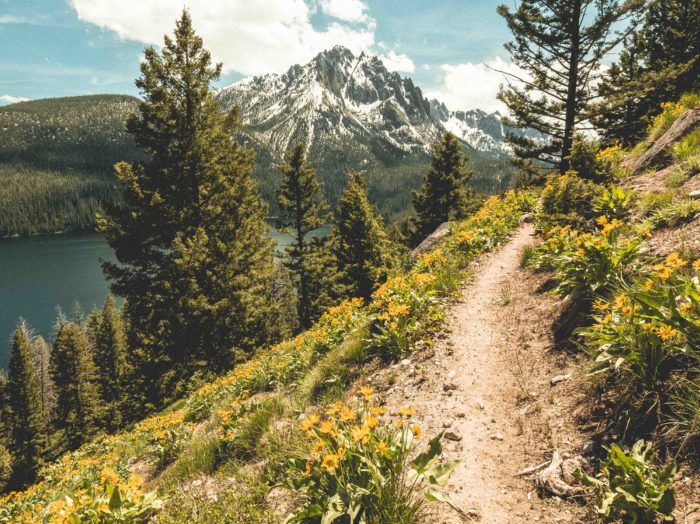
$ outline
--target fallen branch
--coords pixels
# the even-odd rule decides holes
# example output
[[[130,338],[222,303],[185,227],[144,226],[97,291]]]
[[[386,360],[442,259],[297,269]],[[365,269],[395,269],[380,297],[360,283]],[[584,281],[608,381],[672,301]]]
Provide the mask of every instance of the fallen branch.
[[[514,477],[518,477],[527,476],[532,474],[542,469],[551,463],[549,461],[545,461],[545,462],[526,468],[519,472],[514,475]]]

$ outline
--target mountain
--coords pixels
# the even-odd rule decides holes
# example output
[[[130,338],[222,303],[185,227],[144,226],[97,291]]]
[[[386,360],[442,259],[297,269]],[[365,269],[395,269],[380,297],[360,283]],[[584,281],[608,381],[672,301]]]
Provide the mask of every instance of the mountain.
[[[226,110],[239,105],[244,124],[239,140],[256,151],[256,173],[262,192],[274,215],[279,174],[277,167],[287,146],[304,139],[309,146],[309,157],[324,184],[325,198],[334,206],[343,190],[347,171],[360,169],[367,172],[370,196],[386,219],[390,221],[411,210],[411,190],[419,186],[430,159],[431,144],[447,129],[459,136],[475,170],[472,185],[481,192],[496,192],[511,184],[515,174],[507,159],[508,152],[499,115],[479,111],[450,112],[442,103],[427,99],[411,79],[387,70],[379,57],[363,54],[357,56],[342,46],[322,52],[305,65],[293,65],[286,73],[250,78],[218,91],[216,96]],[[117,199],[113,186],[113,166],[117,161],[138,159],[139,153],[123,125],[127,115],[136,109],[137,98],[118,95],[98,95],[17,102],[0,109],[0,236],[89,228],[94,226],[94,213],[101,210],[100,201]]]
[[[502,189],[511,182],[513,174],[507,159],[509,151],[504,141],[504,130],[498,114],[489,114],[478,110],[454,113],[435,100],[428,100],[410,78],[402,78],[398,73],[389,71],[378,57],[362,53],[358,57],[345,47],[337,46],[319,54],[305,65],[295,65],[283,74],[272,74],[246,79],[220,90],[217,97],[225,109],[240,107],[245,137],[265,150],[258,167],[261,179],[275,174],[274,164],[280,161],[286,148],[301,139],[307,143],[309,157],[325,184],[326,197],[334,204],[343,188],[345,173],[351,169],[362,169],[368,172],[370,194],[386,216],[394,216],[410,208],[410,190],[420,184],[422,172],[428,164],[431,145],[446,130],[454,132],[461,140],[475,167],[474,185],[481,191],[490,192]],[[275,184],[263,182],[263,190]]]

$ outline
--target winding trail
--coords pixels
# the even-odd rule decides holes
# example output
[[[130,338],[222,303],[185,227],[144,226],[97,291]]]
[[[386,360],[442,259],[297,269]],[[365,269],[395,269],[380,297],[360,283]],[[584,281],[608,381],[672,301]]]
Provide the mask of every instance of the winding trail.
[[[547,451],[572,442],[558,430],[560,414],[570,409],[560,404],[548,380],[551,375],[568,371],[566,362],[553,362],[549,355],[551,319],[560,305],[550,295],[534,293],[537,284],[530,273],[519,268],[520,255],[524,247],[535,243],[532,225],[524,224],[514,234],[510,242],[474,265],[474,279],[463,288],[460,299],[451,307],[447,322],[446,337],[430,348],[380,374],[391,375],[393,385],[387,390],[388,406],[392,409],[409,404],[417,407],[417,422],[429,437],[443,430],[444,458],[459,462],[446,489],[455,505],[463,510],[471,520],[496,524],[516,522],[577,522],[576,508],[552,499],[539,499],[530,479],[515,477],[516,473],[529,466],[542,462]],[[434,505],[425,523],[443,524],[463,522],[464,518],[446,505]]]

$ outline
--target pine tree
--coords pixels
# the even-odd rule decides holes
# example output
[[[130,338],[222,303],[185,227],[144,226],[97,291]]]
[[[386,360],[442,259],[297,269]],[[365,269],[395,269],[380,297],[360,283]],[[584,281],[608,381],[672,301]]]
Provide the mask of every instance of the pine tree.
[[[126,384],[124,382],[126,362],[126,341],[123,322],[119,311],[116,307],[113,297],[109,295],[102,310],[97,327],[93,348],[93,358],[96,369],[96,380],[103,406],[104,418],[104,426],[111,430],[118,428],[122,422],[121,413],[122,409],[121,402]]]
[[[96,432],[100,418],[100,401],[95,379],[95,372],[88,340],[84,329],[77,323],[64,321],[59,323],[50,362],[49,370],[56,390],[56,402],[54,416],[54,423],[57,428],[65,430],[66,441],[70,448],[76,448]]]
[[[593,87],[600,76],[601,59],[617,45],[624,36],[613,31],[613,26],[621,23],[631,13],[632,3],[619,0],[522,0],[514,12],[502,4],[497,11],[505,20],[515,39],[505,45],[514,63],[525,72],[522,76],[507,72],[508,84],[500,89],[499,98],[508,108],[513,118],[505,118],[504,123],[512,127],[534,129],[549,137],[549,141],[543,144],[526,137],[519,137],[509,134],[508,139],[518,159],[518,165],[530,168],[533,160],[550,165],[562,174],[568,170],[568,158],[576,132],[584,130],[588,108],[595,95]]]
[[[613,64],[602,79],[598,88],[598,93],[602,100],[591,106],[591,120],[599,128],[603,130],[603,136],[605,143],[609,145],[615,142],[621,142],[627,146],[640,141],[650,121],[643,116],[651,112],[643,84],[644,69],[642,64],[643,54],[643,40],[640,32],[635,31],[625,41],[619,56],[618,62]]]
[[[10,446],[14,458],[12,483],[16,487],[21,486],[33,480],[40,462],[43,451],[44,434],[45,428],[42,422],[40,385],[32,361],[31,336],[26,324],[22,321],[14,332],[7,389],[7,394],[10,411]]]
[[[600,84],[598,92],[602,100],[592,108],[592,121],[602,129],[603,138],[606,143],[620,142],[628,146],[640,141],[654,116],[661,112],[661,103],[678,99],[683,93],[700,90],[700,2],[685,0],[653,0],[646,3],[639,29],[626,39],[618,61],[610,67]]]
[[[468,166],[468,160],[457,139],[452,133],[446,132],[434,145],[431,165],[423,178],[423,184],[419,191],[413,191],[412,198],[416,214],[415,240],[418,242],[434,231],[438,226],[452,218],[461,218],[466,215],[475,197],[474,191],[467,186],[473,172]]]
[[[300,327],[305,329],[311,326],[314,303],[318,301],[318,288],[311,280],[316,273],[319,262],[321,242],[318,238],[311,238],[310,234],[324,224],[327,220],[327,206],[322,200],[320,194],[321,186],[312,167],[308,164],[305,154],[305,145],[299,142],[285,152],[285,162],[278,166],[284,177],[278,191],[278,201],[281,214],[280,219],[282,231],[291,233],[293,239],[291,244],[285,248],[285,265],[293,276],[297,292],[297,311]]]
[[[49,428],[51,424],[51,419],[56,400],[55,393],[55,389],[49,373],[51,350],[50,346],[43,337],[37,336],[31,341],[32,361],[39,387],[42,424],[44,427]],[[50,431],[45,431],[45,444],[47,448],[51,446]]]
[[[274,318],[282,313],[270,295],[274,268],[274,247],[265,218],[267,209],[261,200],[253,175],[254,155],[233,139],[241,125],[236,111],[223,115],[209,84],[220,77],[221,65],[215,65],[193,29],[189,14],[185,10],[176,25],[174,38],[166,37],[161,53],[148,47],[137,84],[143,98],[137,114],[128,119],[127,128],[150,160],[117,166],[119,189],[126,206],[111,210],[100,225],[121,264],[103,264],[114,292],[126,298],[124,313],[128,328],[128,346],[136,369],[134,377],[147,403],[154,407],[185,391],[188,379],[197,368],[208,373],[223,370],[259,345],[275,339],[279,335]]]
[[[336,296],[345,298],[358,297],[368,300],[374,290],[385,277],[391,258],[391,247],[375,207],[369,202],[364,174],[351,171],[348,175],[348,183],[339,200],[334,227],[329,236],[329,244],[332,250],[336,268]]]

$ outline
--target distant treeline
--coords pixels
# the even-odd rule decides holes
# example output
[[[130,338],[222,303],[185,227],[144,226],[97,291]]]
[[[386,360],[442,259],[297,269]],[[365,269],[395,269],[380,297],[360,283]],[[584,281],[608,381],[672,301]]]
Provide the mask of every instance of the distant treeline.
[[[105,201],[117,202],[117,196],[113,188],[113,182],[88,174],[55,172],[17,165],[0,165],[0,237],[19,235],[32,235],[65,231],[86,230],[94,228],[96,213],[101,212]]]

